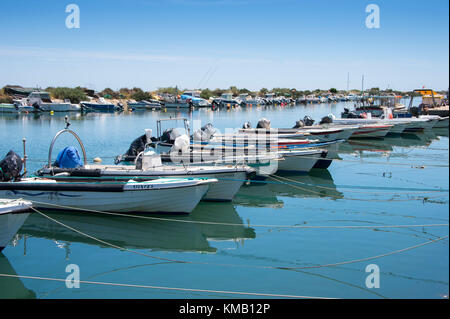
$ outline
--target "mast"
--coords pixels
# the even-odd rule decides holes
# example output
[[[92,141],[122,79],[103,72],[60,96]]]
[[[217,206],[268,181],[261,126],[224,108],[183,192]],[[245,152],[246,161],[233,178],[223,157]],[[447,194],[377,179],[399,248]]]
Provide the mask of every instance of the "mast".
[[[364,95],[364,75],[362,75],[362,95]]]
[[[349,73],[348,71],[347,82],[347,91],[349,91]]]

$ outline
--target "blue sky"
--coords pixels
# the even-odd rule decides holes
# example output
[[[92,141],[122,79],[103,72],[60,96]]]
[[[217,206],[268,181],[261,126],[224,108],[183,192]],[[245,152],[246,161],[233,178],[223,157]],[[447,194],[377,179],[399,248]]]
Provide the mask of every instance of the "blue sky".
[[[302,89],[330,88],[347,89],[347,73],[350,73],[350,87],[360,89],[363,73],[366,88],[375,87],[408,90],[424,86],[440,89],[448,89],[449,64],[449,2],[440,0],[419,1],[411,0],[369,1],[349,0],[334,1],[254,0],[128,0],[72,0],[8,1],[2,0],[0,8],[0,86],[15,84],[26,86],[84,86],[100,90],[106,87],[116,88],[137,86],[147,90],[177,85],[181,88],[224,88],[234,85],[251,89],[286,87]],[[368,29],[365,25],[367,5],[372,3],[380,6],[380,29]],[[80,29],[66,29],[66,5],[76,3],[80,9]]]

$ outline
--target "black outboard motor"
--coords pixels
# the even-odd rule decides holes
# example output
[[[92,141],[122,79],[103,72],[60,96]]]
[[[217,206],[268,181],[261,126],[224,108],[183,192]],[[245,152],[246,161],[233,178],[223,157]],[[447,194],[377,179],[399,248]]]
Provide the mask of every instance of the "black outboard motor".
[[[258,121],[257,128],[271,129],[270,128],[270,121],[264,118],[262,118]]]
[[[0,163],[0,181],[13,181],[20,180],[22,168],[22,158],[18,154],[11,150],[10,150]]]
[[[117,164],[124,161],[125,162],[133,162],[136,158],[137,155],[145,150],[145,148],[147,141],[147,137],[145,134],[135,139],[131,144],[129,148],[125,154],[117,156],[115,159],[115,164]],[[156,137],[152,137],[151,140],[153,142],[157,141]]]
[[[212,124],[211,123],[207,123],[209,124],[204,125],[201,129],[209,138],[213,136],[216,132],[216,130]]]
[[[305,125],[304,121],[300,120],[298,120],[293,128],[295,129],[296,128],[301,128],[305,126]]]
[[[320,124],[329,124],[333,122],[332,118],[330,116],[326,116],[322,118],[320,122]]]
[[[250,122],[246,122],[244,123],[242,128],[245,129],[251,129],[252,127],[251,123]]]
[[[310,117],[309,116],[305,116],[303,120],[304,124],[307,126],[311,126],[313,125],[315,121]]]
[[[160,141],[173,144],[175,140],[178,136],[180,136],[179,132],[176,129],[172,128],[164,131],[160,138]]]

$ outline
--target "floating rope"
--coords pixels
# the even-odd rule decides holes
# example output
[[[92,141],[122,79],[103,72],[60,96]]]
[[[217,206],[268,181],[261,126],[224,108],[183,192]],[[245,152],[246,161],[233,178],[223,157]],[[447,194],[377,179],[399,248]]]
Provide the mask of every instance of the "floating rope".
[[[367,229],[390,228],[405,228],[428,227],[448,227],[450,224],[438,224],[392,225],[272,225],[252,224],[248,224],[248,227],[261,228],[281,228],[314,229]],[[88,209],[74,207],[61,205],[53,204],[32,200],[33,203],[42,204],[58,208],[74,210],[115,216],[152,220],[175,222],[188,223],[212,225],[229,226],[233,226],[242,227],[244,224],[200,221],[176,219],[160,217],[144,216],[125,214],[110,212]]]
[[[216,266],[235,267],[250,268],[267,269],[292,270],[332,267],[348,264],[356,263],[364,261],[371,260],[407,251],[430,244],[449,238],[449,235],[445,236],[419,244],[405,248],[393,251],[384,254],[358,259],[328,264],[309,266],[294,267],[278,266],[263,266],[241,265],[231,264],[215,263],[201,262],[177,260],[163,258],[150,255],[127,249],[107,242],[96,238],[90,235],[86,234],[52,218],[34,208],[33,210],[52,221],[56,222],[60,225],[91,239],[102,243],[108,246],[118,249],[127,251],[141,255],[146,257],[168,261],[176,263],[209,265]]]
[[[337,187],[341,187],[342,186],[337,186],[336,184],[336,188],[329,187],[320,185],[321,184],[311,184],[298,181],[277,175],[273,174],[271,176],[276,177],[274,178],[282,179],[294,184],[299,184],[307,186],[315,187],[333,191],[337,191]],[[407,188],[391,188],[389,187],[385,188],[365,186],[346,186],[349,188],[356,188],[377,189],[385,191],[393,190],[402,191],[413,190],[415,189]],[[450,190],[443,190],[445,189],[439,190],[421,190],[417,189],[417,190],[410,193],[436,193],[447,192]],[[378,192],[368,192],[352,190],[350,192],[369,194],[381,194]],[[400,194],[403,195],[405,194]]]
[[[139,288],[152,289],[167,290],[176,291],[197,292],[212,293],[216,294],[239,295],[246,295],[266,297],[286,298],[307,299],[335,299],[337,298],[321,297],[305,296],[295,295],[281,294],[277,294],[254,292],[227,291],[221,290],[214,290],[204,289],[188,288],[168,287],[160,286],[142,285],[134,284],[116,283],[106,282],[88,281],[80,280],[76,282],[87,284],[102,285],[111,286],[126,287]],[[43,277],[21,275],[5,274],[0,274],[0,277],[8,277],[24,279],[44,280],[51,281],[66,282],[66,279]]]
[[[352,198],[341,196],[331,194],[327,194],[325,195],[322,193],[318,191],[311,190],[307,188],[296,186],[283,181],[281,179],[277,179],[281,176],[271,175],[269,177],[277,181],[285,184],[297,189],[315,194],[319,195],[321,197],[323,196],[332,197],[336,199],[340,199],[354,201],[375,202],[400,202],[418,200],[425,201],[431,197],[414,198],[402,199],[396,199],[392,198],[387,200],[375,199],[366,199]],[[443,196],[435,196],[439,198]]]
[[[108,242],[102,240],[87,234],[78,230],[52,218],[36,209],[32,206],[31,209],[39,214],[52,221],[75,232],[80,234],[95,241],[99,242],[103,244],[120,250],[124,250],[133,253],[147,257],[161,260],[179,263],[183,263],[183,261],[179,261],[160,257],[158,257],[147,254],[137,251],[118,246]]]

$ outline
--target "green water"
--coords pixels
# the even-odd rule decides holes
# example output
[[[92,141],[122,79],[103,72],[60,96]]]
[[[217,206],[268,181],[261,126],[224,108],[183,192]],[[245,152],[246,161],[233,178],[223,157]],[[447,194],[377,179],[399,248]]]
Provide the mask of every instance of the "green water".
[[[448,226],[433,226],[394,228],[301,228],[297,226],[371,226],[448,224],[449,216],[448,180],[449,174],[448,129],[435,129],[428,132],[391,137],[379,140],[361,140],[343,144],[340,149],[340,160],[334,161],[328,170],[315,170],[306,176],[284,176],[283,182],[269,179],[267,183],[242,187],[232,203],[202,203],[188,216],[153,216],[149,219],[83,213],[45,212],[50,217],[106,243],[101,243],[60,225],[36,213],[29,216],[15,238],[0,255],[0,273],[16,275],[66,279],[66,265],[73,264],[79,265],[81,281],[207,290],[203,291],[171,290],[81,283],[79,288],[68,289],[64,282],[19,278],[0,278],[0,296],[26,298],[259,298],[263,296],[230,294],[224,292],[243,292],[283,295],[347,298],[441,298],[449,294],[449,249],[447,238],[405,251],[400,250],[449,236]],[[211,121],[218,129],[239,128],[246,120],[255,123],[261,116],[270,119],[273,127],[289,127],[306,114],[316,119],[331,113],[339,115],[345,105],[339,104],[224,110],[197,110],[192,113],[148,112],[129,114],[105,114],[71,115],[71,128],[79,134],[85,145],[88,158],[101,157],[105,163],[112,163],[113,157],[126,151],[130,142],[147,128],[157,129],[155,122],[159,117],[186,116],[192,122],[199,119],[203,125]],[[0,152],[2,156],[11,148],[22,154],[22,136],[27,138],[28,169],[33,172],[47,162],[49,143],[56,132],[64,127],[64,116],[2,115],[0,119]],[[366,267],[374,263],[380,268],[380,288],[366,288]],[[68,137],[63,137],[56,143],[53,158],[64,145],[77,145]],[[318,268],[304,268],[358,260],[385,254],[389,255],[371,259]],[[108,243],[125,249],[112,248]]]

